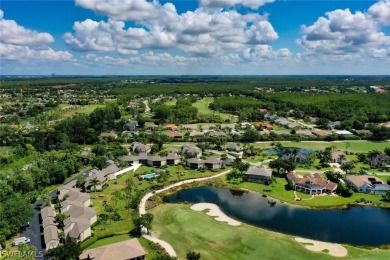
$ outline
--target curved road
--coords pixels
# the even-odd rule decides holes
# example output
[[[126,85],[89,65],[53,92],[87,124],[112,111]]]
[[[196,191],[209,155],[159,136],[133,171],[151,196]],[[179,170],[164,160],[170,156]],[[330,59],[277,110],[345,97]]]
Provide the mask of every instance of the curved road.
[[[198,182],[222,176],[230,172],[232,170],[228,170],[213,176],[206,177],[195,179],[186,180],[175,183],[159,190],[147,193],[141,200],[139,207],[140,216],[146,213],[146,204],[147,200],[156,194],[166,191],[175,187],[176,187],[180,186],[184,184]],[[153,242],[160,244],[166,251],[169,255],[173,257],[177,257],[176,253],[172,246],[168,243],[155,237],[152,235],[147,235],[147,234],[143,232],[143,237]]]

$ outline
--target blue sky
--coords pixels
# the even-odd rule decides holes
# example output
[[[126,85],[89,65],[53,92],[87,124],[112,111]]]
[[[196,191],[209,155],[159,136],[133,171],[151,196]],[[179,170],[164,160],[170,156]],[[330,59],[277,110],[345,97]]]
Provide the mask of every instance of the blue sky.
[[[128,0],[50,0],[42,1],[2,0],[0,6],[0,74],[93,74],[97,75],[184,74],[254,74],[258,75],[269,74],[390,74],[390,0],[369,1],[361,0],[314,0],[308,1],[286,0],[176,0],[172,1]]]

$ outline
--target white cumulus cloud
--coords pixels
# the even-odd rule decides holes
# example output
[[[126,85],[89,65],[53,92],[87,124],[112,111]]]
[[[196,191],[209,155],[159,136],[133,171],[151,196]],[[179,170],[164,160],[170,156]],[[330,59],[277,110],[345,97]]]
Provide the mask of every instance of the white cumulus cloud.
[[[272,3],[276,0],[198,0],[199,4],[199,6],[203,7],[212,8],[226,8],[231,7],[237,5],[241,5],[255,10],[264,5],[268,3]]]

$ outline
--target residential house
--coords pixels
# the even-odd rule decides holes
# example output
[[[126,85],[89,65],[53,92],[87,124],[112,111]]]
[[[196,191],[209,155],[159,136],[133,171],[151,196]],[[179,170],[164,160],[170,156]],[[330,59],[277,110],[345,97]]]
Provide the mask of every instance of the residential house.
[[[230,129],[232,129],[230,130],[235,129],[235,124],[221,124],[221,129],[223,130]]]
[[[192,169],[197,169],[203,167],[204,167],[204,160],[197,158],[189,158],[191,159],[187,159],[187,164],[186,162],[187,167],[190,167]]]
[[[340,163],[346,162],[346,154],[344,152],[340,151],[335,151],[331,153],[332,161],[333,163],[337,163],[342,164]]]
[[[372,135],[372,132],[369,130],[355,130],[356,134],[360,136],[368,135]]]
[[[188,157],[190,158],[200,156],[202,152],[200,148],[196,147],[188,146],[182,146],[182,153]]]
[[[291,135],[290,131],[288,130],[272,130],[274,131],[271,131],[277,135]]]
[[[314,136],[312,132],[308,130],[297,130],[296,133],[297,134],[304,137],[312,137]]]
[[[142,246],[139,242],[137,238],[132,239],[128,240],[111,244],[104,246],[91,249],[82,251],[84,252],[79,256],[79,260],[109,260],[113,259],[118,260],[144,260],[147,254],[146,250]]]
[[[332,193],[336,192],[337,188],[337,184],[325,179],[318,173],[309,173],[302,177],[303,176],[298,176],[297,174],[292,172],[287,174],[287,179],[292,182],[294,190],[313,195],[316,195],[326,193]]]
[[[97,186],[96,184],[96,190],[102,190],[105,185],[106,185],[107,181],[106,175],[105,172],[97,170],[98,169],[94,169],[90,171],[89,171],[86,176],[87,176],[83,185],[85,191],[93,191],[95,190],[95,186],[91,183],[93,179],[97,178],[96,179],[100,182],[99,183]]]
[[[92,232],[91,229],[91,225],[89,221],[83,218],[78,218],[70,217],[64,220],[64,232],[67,240],[70,240],[76,243],[83,242],[86,238],[91,237]]]
[[[61,209],[61,213],[62,213],[70,217],[70,218],[81,219],[88,221],[90,224],[90,225],[94,224],[97,220],[97,215],[96,210],[90,207],[71,205],[68,207],[64,209],[66,210],[62,211]]]
[[[179,132],[173,131],[169,132],[168,131],[167,135],[169,138],[178,139],[183,137],[183,134]]]
[[[297,129],[301,128],[301,125],[300,124],[296,122],[291,122],[293,123],[290,123],[286,126],[290,129]],[[311,132],[310,133],[311,135]]]
[[[259,123],[255,124],[255,127],[258,128],[269,130],[273,130],[273,128],[272,124],[263,122],[264,123]]]
[[[221,158],[216,156],[210,156],[206,158],[203,163],[204,163],[204,166],[210,169],[217,169],[221,168],[222,164]]]
[[[178,129],[177,125],[173,124],[167,124],[169,125],[165,125],[163,128],[164,130],[177,131]]]
[[[47,218],[55,218],[56,214],[54,209],[52,207],[48,206],[41,209],[41,217],[42,221],[46,219]]]
[[[137,156],[125,155],[127,156],[122,156],[118,158],[118,160],[124,162],[128,163],[129,166],[135,163],[139,163],[139,157]]]
[[[238,152],[242,151],[242,148],[236,144],[230,144],[227,148],[228,151],[234,152]]]
[[[145,164],[143,165],[147,164],[148,156],[146,153],[141,153],[139,154],[138,155],[138,159],[140,164]]]
[[[371,160],[370,161],[370,166],[374,168],[385,168],[387,165],[389,160],[388,160],[387,156],[383,154],[378,154],[380,155],[373,156]]]
[[[58,232],[59,231],[57,227],[52,225],[50,225],[45,228],[43,232],[44,241],[46,250],[48,250],[54,248],[58,246],[60,242]]]
[[[146,122],[144,126],[145,130],[149,130],[153,131],[157,129],[159,127],[152,122]]]
[[[281,117],[279,118],[277,118],[274,122],[279,125],[285,126],[286,127],[291,123],[287,118]]]
[[[84,204],[85,208],[86,207],[90,206],[90,202],[91,203],[89,194],[83,193],[78,190],[78,189],[66,187],[67,186],[64,186],[57,190],[58,199],[61,201],[64,200],[74,201],[78,201]]]
[[[210,131],[209,136],[215,138],[220,138],[228,136],[223,132],[211,132]]]
[[[148,156],[147,161],[147,165],[156,167],[160,167],[167,164],[166,157],[154,156]]]
[[[56,228],[57,224],[55,221],[55,218],[53,217],[45,217],[47,218],[43,219],[42,224],[42,228],[43,230],[49,226],[55,226]]]
[[[336,121],[332,122],[332,121],[328,123],[328,127],[332,129],[334,129],[342,124],[341,123],[340,121]]]
[[[123,130],[132,132],[136,131],[136,129],[138,125],[138,123],[136,122],[129,121],[131,122],[127,122],[123,127]]]
[[[195,131],[191,131],[189,134],[189,137],[199,137],[204,136],[204,132]]]
[[[198,128],[196,124],[185,124],[181,127],[185,130],[192,131],[196,131]]]
[[[209,131],[217,127],[216,126],[215,124],[202,124],[201,127],[203,131]]]
[[[291,160],[296,163],[306,163],[310,161],[310,160],[309,156],[304,153],[300,151],[296,152],[298,153],[293,153],[291,150],[287,150],[281,157],[281,159],[286,160]]]
[[[100,134],[100,137],[107,138],[111,138],[115,139],[119,136],[115,133],[113,132],[104,132]]]
[[[246,181],[263,182],[268,182],[272,181],[272,173],[270,170],[262,168],[254,167],[256,166],[251,166],[247,171],[245,174],[244,178]]]
[[[181,157],[178,153],[174,152],[171,152],[167,154],[166,160],[166,164],[169,165],[176,165],[181,161]]]
[[[133,142],[131,145],[131,150],[136,153],[149,153],[151,151],[151,147],[148,145],[143,144],[138,142]]]
[[[367,193],[384,194],[388,191],[390,191],[390,185],[385,184],[378,178],[374,176],[368,175],[348,175],[345,180],[345,181],[353,187],[355,191],[360,192]]]
[[[325,130],[317,130],[313,131],[314,134],[321,137],[329,136],[331,133],[331,131]]]
[[[352,135],[354,134],[347,130],[337,130],[333,132],[336,133],[334,134],[348,136],[348,135]]]

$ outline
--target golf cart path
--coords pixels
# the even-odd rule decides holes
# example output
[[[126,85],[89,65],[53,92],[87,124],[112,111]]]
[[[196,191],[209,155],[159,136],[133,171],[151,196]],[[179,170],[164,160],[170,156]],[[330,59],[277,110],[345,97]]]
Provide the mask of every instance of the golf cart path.
[[[140,215],[146,214],[146,204],[147,200],[156,194],[161,193],[170,189],[180,186],[184,184],[198,182],[203,181],[222,176],[230,172],[232,170],[228,170],[221,173],[212,176],[195,179],[186,180],[175,183],[159,190],[152,192],[147,193],[141,200],[139,207],[139,211]],[[176,253],[172,246],[167,242],[157,238],[152,235],[148,235],[143,233],[143,237],[153,242],[157,243],[163,247],[169,255],[173,257],[177,257]]]

